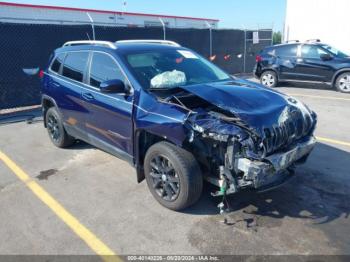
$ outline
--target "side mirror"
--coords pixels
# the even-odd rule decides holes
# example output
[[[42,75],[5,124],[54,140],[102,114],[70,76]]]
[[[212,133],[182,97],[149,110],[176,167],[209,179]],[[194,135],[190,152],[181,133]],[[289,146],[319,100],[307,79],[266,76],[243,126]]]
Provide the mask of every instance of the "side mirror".
[[[121,93],[128,94],[129,92],[126,87],[123,81],[119,79],[112,79],[114,80],[109,80],[105,81],[100,84],[100,91],[103,93]]]
[[[321,60],[326,61],[332,60],[333,58],[330,54],[326,53],[327,54],[321,54],[320,56]]]

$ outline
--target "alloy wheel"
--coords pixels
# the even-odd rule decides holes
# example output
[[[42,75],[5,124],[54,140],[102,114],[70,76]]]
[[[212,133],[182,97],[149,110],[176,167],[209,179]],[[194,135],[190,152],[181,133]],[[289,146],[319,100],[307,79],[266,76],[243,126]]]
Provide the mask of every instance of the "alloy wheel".
[[[345,74],[339,79],[338,86],[339,90],[341,90],[343,92],[350,92],[350,74]]]
[[[163,199],[167,201],[174,201],[178,197],[180,190],[180,179],[174,167],[170,160],[166,157],[162,155],[157,155],[150,161],[151,170],[150,175],[152,179],[154,189],[159,196]]]
[[[268,73],[266,74],[264,74],[262,78],[262,84],[266,86],[271,87],[273,86],[275,82],[275,78],[272,74]]]
[[[61,135],[57,118],[53,115],[49,115],[47,123],[47,126],[49,134],[54,141],[57,142],[59,141]]]

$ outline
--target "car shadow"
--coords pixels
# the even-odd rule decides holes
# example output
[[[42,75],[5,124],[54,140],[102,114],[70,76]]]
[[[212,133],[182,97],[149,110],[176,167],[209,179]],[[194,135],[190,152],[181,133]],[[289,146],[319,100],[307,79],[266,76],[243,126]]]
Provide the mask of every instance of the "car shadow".
[[[76,142],[72,145],[68,147],[65,148],[65,150],[76,150],[93,149],[97,149],[96,147],[81,140],[76,140]]]
[[[230,210],[226,216],[233,219],[230,223],[237,223],[235,213],[239,212],[249,215],[246,222],[248,226],[252,217],[257,217],[267,223],[288,217],[306,219],[311,219],[313,223],[328,223],[342,216],[348,217],[350,212],[350,204],[349,200],[350,192],[350,178],[345,174],[349,174],[350,164],[347,160],[350,159],[350,153],[321,143],[318,143],[307,163],[298,167],[296,171],[296,176],[288,183],[280,187],[270,191],[262,193],[258,193],[254,191],[247,191],[228,196],[227,200]],[[185,210],[184,213],[200,215],[218,215],[219,213],[217,206],[221,201],[222,197],[215,198],[210,196],[210,192],[216,190],[213,186],[206,184],[201,198],[199,203]]]
[[[242,221],[242,217],[242,213],[248,215],[243,219],[247,226],[252,223],[256,223],[256,218],[265,223],[273,223],[286,217],[305,219],[310,219],[315,223],[320,224],[330,222],[342,216],[348,217],[350,213],[350,176],[345,176],[349,174],[350,166],[350,153],[342,150],[322,143],[318,143],[307,162],[296,169],[296,175],[287,183],[278,188],[262,193],[254,191],[243,191],[226,197],[225,203],[229,210],[226,215],[229,224],[234,224]],[[219,189],[208,183],[204,183],[203,193],[199,201],[193,206],[182,211],[184,214],[219,216],[219,211],[218,204],[222,201],[222,197],[212,197],[211,193]],[[80,150],[95,148],[95,147],[84,142],[78,140],[75,144],[67,149]],[[241,215],[237,216],[238,211]]]

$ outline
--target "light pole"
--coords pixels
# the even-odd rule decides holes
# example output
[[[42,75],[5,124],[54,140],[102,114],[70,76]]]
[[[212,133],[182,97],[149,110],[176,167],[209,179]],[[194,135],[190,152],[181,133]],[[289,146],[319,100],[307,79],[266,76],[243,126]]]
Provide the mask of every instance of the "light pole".
[[[212,55],[212,26],[207,22],[209,21],[205,21],[209,29],[210,44],[210,58]]]
[[[159,19],[162,25],[163,29],[163,39],[166,40],[166,27],[164,22],[159,16]]]
[[[91,23],[93,35],[93,40],[95,40],[95,35],[94,22],[92,18],[88,12],[86,13]]]

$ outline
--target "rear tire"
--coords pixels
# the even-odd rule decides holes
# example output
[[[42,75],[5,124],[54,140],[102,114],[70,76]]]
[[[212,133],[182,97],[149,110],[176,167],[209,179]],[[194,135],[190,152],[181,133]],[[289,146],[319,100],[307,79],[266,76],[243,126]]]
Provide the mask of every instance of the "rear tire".
[[[203,184],[203,180],[201,172],[197,162],[192,154],[185,150],[167,142],[159,142],[150,147],[147,152],[145,157],[144,164],[145,176],[149,189],[156,200],[165,207],[176,211],[181,210],[197,202],[201,195]]]
[[[267,87],[268,87],[272,88],[277,86],[278,84],[278,79],[276,73],[273,71],[269,70],[264,72],[263,72],[260,78],[260,80],[261,84]]]
[[[346,72],[341,74],[337,77],[335,84],[335,87],[338,92],[346,93],[350,93],[350,72]]]
[[[64,128],[63,123],[63,122],[59,113],[55,107],[52,107],[47,110],[45,118],[45,122],[46,126],[50,139],[54,145],[60,148],[64,148],[69,146],[73,144],[75,142],[74,138],[68,135]]]

